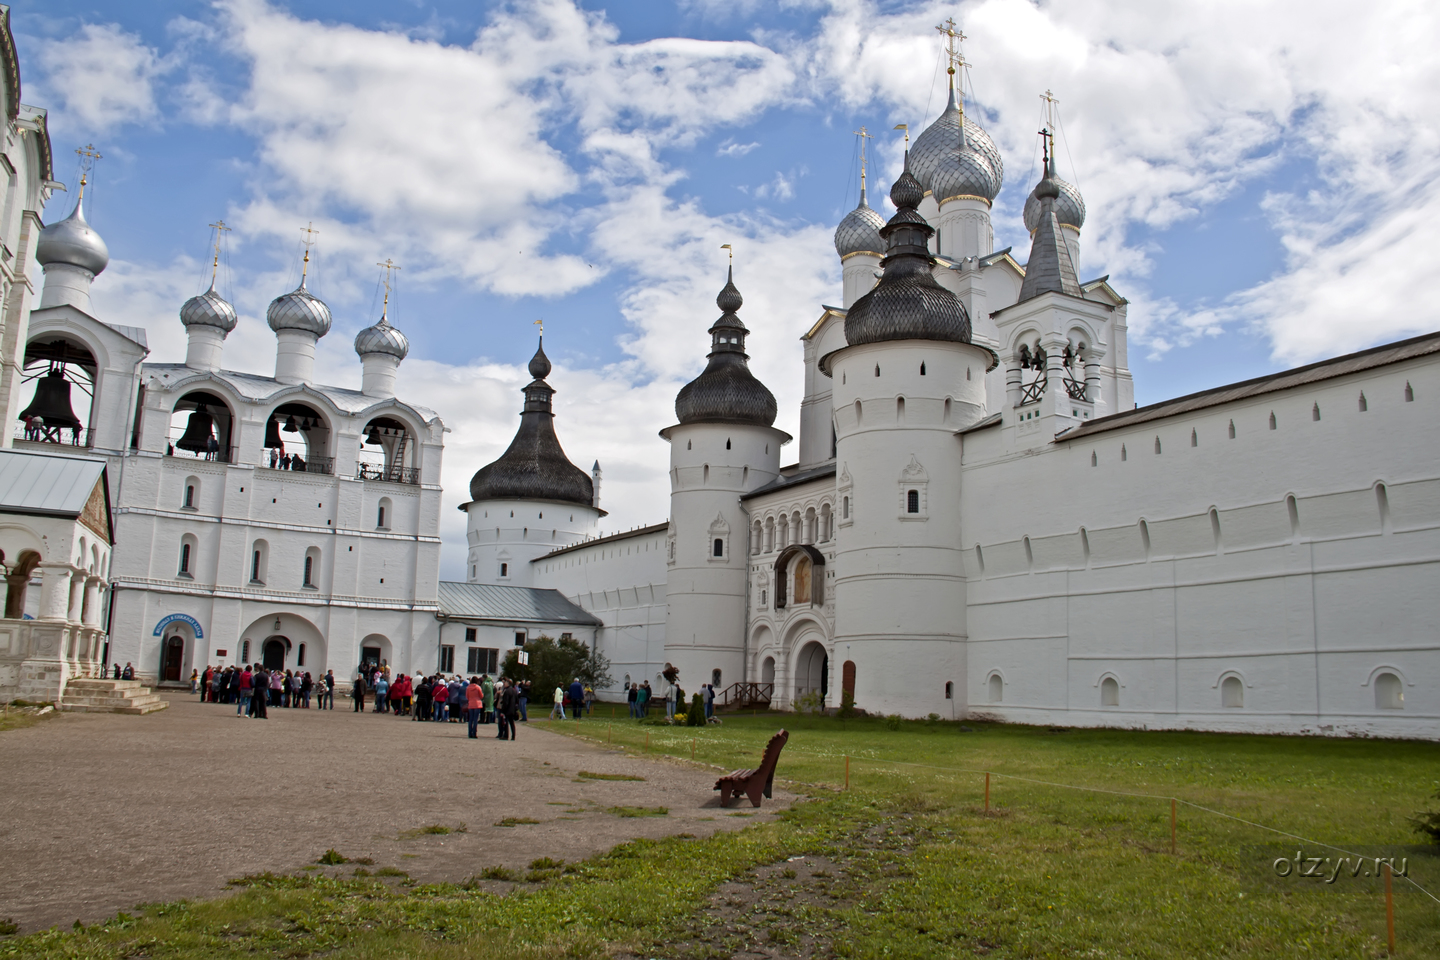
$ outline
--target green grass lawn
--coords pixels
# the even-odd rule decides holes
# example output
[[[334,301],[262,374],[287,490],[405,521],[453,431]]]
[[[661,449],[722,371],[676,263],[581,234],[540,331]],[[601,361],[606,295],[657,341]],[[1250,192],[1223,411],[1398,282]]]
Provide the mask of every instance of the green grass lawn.
[[[779,767],[786,786],[812,796],[778,821],[700,840],[683,837],[627,844],[591,861],[538,871],[506,896],[472,885],[412,886],[402,878],[248,877],[231,898],[153,908],[91,928],[0,939],[0,957],[112,957],[602,957],[627,948],[642,958],[724,958],[759,942],[782,956],[895,957],[1372,957],[1385,955],[1384,898],[1379,878],[1343,875],[1333,881],[1276,876],[1276,857],[1343,855],[1181,804],[1175,856],[1170,853],[1170,796],[1367,856],[1408,856],[1410,878],[1440,895],[1440,851],[1420,845],[1407,820],[1440,788],[1440,749],[1429,743],[1243,736],[914,723],[763,715],[728,719],[722,727],[664,728],[606,719],[533,724],[631,749],[731,768],[756,765],[767,738],[782,724],[792,732]],[[1400,878],[1395,881],[1395,912],[1400,956],[1440,957],[1440,905]],[[1066,789],[1014,777],[1153,796],[1148,798]],[[797,878],[794,856],[824,866]],[[991,810],[984,810],[984,770],[991,770]]]

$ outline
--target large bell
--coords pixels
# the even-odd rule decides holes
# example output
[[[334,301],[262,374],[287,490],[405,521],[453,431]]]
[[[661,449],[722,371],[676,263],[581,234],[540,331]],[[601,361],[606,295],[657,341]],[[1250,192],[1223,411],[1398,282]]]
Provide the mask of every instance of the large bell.
[[[285,446],[279,434],[279,424],[272,416],[267,422],[264,443],[265,449],[281,449]]]
[[[372,445],[381,445],[383,444],[378,427],[372,424],[370,427],[365,443]]]
[[[71,403],[71,384],[60,369],[52,367],[48,373],[36,381],[36,392],[30,404],[20,415],[20,419],[40,419],[46,427],[65,427],[76,429],[80,428],[80,422],[74,413]]]
[[[210,448],[210,443],[213,438],[213,418],[206,410],[203,404],[190,414],[184,434],[175,444],[177,448],[197,453],[206,453]]]

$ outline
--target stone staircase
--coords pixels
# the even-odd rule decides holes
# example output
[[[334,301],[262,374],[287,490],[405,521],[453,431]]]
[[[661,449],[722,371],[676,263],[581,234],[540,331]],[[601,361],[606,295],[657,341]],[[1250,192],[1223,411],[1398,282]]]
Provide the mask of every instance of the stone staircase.
[[[166,709],[169,703],[139,681],[129,680],[95,679],[74,679],[66,684],[61,704],[57,705],[59,710],[69,712],[118,713],[139,715]]]

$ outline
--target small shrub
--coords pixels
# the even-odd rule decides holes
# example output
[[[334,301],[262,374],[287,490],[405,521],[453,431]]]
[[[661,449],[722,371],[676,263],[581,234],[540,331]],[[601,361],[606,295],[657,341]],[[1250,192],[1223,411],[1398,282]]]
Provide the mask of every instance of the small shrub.
[[[702,693],[697,693],[692,696],[690,706],[686,714],[688,726],[703,726],[705,722],[704,698]]]
[[[541,857],[531,862],[529,866],[530,870],[556,870],[564,867],[564,861],[546,857]]]
[[[807,713],[818,714],[824,711],[824,697],[817,691],[813,691],[798,698],[795,702],[797,712],[803,714]]]
[[[886,717],[886,724],[888,728],[893,731],[900,731],[903,720],[901,716],[897,714],[892,714]]]
[[[856,714],[855,703],[853,692],[847,690],[842,692],[841,700],[838,715],[842,719],[846,720],[854,718]]]
[[[318,864],[325,865],[337,865],[347,863],[348,859],[337,851],[332,848],[327,850],[317,861]]]
[[[447,835],[452,832],[450,828],[443,825],[435,824],[419,828],[418,833],[428,835]]]
[[[933,712],[927,715],[927,721],[928,725],[933,726],[937,725],[940,722],[941,718],[940,714]]]
[[[515,871],[500,865],[495,865],[484,869],[472,879],[515,882],[520,879],[519,874]]]
[[[19,925],[10,917],[0,921],[0,936],[10,936],[19,932]]]
[[[1414,817],[1408,818],[1416,831],[1427,836],[1432,843],[1440,844],[1440,810],[1427,810]],[[1435,794],[1435,799],[1440,799],[1440,791]]]

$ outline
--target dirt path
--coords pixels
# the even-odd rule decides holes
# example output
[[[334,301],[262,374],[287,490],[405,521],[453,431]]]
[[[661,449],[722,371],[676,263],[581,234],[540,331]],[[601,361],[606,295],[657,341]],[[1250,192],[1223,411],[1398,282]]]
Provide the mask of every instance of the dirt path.
[[[494,726],[471,742],[463,725],[423,723],[372,714],[273,709],[267,722],[238,719],[231,708],[180,697],[167,710],[147,716],[64,715],[26,729],[0,734],[0,858],[8,873],[0,894],[0,919],[13,918],[26,931],[78,919],[89,923],[144,902],[217,896],[229,878],[266,870],[289,873],[311,864],[328,849],[402,869],[420,881],[460,881],[496,864],[520,870],[538,857],[579,860],[631,839],[687,833],[702,836],[768,819],[795,797],[782,791],[747,818],[719,809],[713,772],[675,762],[634,758],[522,724],[517,742],[493,740]],[[610,807],[668,807],[665,816],[619,817]],[[581,780],[581,771],[644,777],[643,781]],[[422,827],[464,825],[466,833],[418,834]],[[498,826],[508,818],[527,818],[540,823]]]

